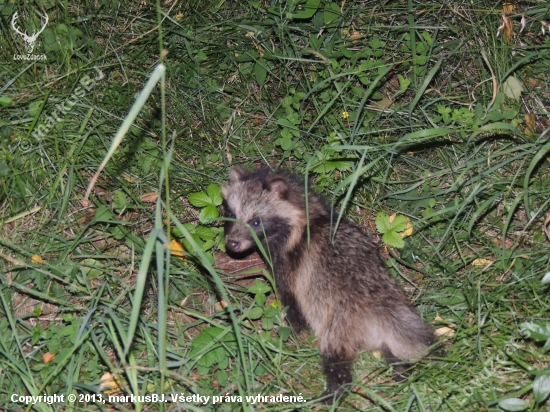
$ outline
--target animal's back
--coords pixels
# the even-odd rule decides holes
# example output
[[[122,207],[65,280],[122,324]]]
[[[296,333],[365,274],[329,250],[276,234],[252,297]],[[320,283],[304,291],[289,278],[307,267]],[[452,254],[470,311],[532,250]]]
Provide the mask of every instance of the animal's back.
[[[410,360],[421,354],[433,341],[433,331],[420,318],[388,271],[378,254],[377,246],[357,228],[345,222],[338,228],[333,245],[329,242],[330,230],[329,224],[310,232],[312,236],[309,247],[305,251],[298,269],[290,275],[296,277],[295,292],[302,313],[318,338],[320,349],[338,348],[351,356],[361,348],[369,351],[389,349],[394,356],[403,360]]]

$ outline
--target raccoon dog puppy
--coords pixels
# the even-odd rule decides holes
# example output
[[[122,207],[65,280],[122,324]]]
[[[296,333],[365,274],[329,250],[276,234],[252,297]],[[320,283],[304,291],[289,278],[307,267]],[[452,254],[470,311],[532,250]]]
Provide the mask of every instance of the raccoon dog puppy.
[[[225,225],[225,240],[228,251],[239,254],[257,247],[249,228],[254,231],[272,262],[276,282],[281,302],[287,308],[286,319],[295,332],[308,325],[317,337],[328,385],[322,396],[343,393],[342,385],[352,382],[351,364],[358,350],[381,351],[388,363],[412,361],[425,354],[427,348],[435,341],[433,331],[421,318],[388,271],[377,251],[377,246],[357,228],[346,222],[341,223],[335,235],[334,244],[330,242],[331,214],[320,198],[313,193],[308,192],[309,224],[309,245],[306,211],[306,196],[302,182],[285,172],[265,168],[252,172],[235,166],[229,172],[229,185],[222,188],[226,217],[246,222],[249,226],[228,220]]]

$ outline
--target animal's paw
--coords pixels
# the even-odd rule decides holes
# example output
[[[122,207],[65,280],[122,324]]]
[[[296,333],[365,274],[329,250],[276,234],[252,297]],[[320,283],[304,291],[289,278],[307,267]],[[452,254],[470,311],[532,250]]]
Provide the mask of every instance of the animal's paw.
[[[341,399],[345,391],[343,387],[339,386],[341,387],[335,388],[327,387],[320,397],[326,405],[331,405]]]

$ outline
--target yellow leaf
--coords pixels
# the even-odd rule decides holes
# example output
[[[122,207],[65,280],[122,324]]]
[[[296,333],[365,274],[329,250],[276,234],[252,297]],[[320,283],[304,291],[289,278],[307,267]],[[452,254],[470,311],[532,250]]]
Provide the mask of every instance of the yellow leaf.
[[[53,354],[48,352],[43,355],[42,359],[44,363],[48,363],[52,361],[55,357],[55,354]]]
[[[45,261],[39,255],[35,254],[31,257],[31,262],[34,263],[41,264],[45,264]]]
[[[492,265],[494,262],[490,260],[481,258],[476,258],[472,263],[473,266],[485,266]]]
[[[112,394],[120,391],[122,389],[121,388],[118,382],[115,378],[110,372],[106,372],[101,378],[99,388],[100,391],[104,391],[108,394]]]
[[[401,233],[402,238],[412,235],[413,231],[413,226],[409,218],[405,218],[407,219],[407,224],[406,229],[402,232]]]
[[[372,352],[372,354],[375,358],[380,359],[382,359],[382,352],[378,350],[376,350]]]
[[[170,251],[171,255],[176,257],[185,258],[185,250],[183,246],[178,242],[174,239],[172,239],[170,243]]]

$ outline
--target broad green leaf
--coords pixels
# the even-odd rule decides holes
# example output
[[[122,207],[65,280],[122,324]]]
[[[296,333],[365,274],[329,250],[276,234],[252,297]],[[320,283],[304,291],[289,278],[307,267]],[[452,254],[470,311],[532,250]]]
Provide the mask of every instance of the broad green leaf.
[[[202,239],[204,240],[209,239],[213,239],[216,235],[216,231],[212,229],[214,228],[209,227],[201,226],[200,225],[195,227],[194,233]]]
[[[264,330],[269,330],[273,329],[274,325],[274,323],[272,319],[266,317],[262,319],[262,321],[261,325]]]
[[[407,89],[411,82],[411,80],[407,78],[405,78],[400,74],[397,75],[399,82],[400,86],[400,90],[404,90]]]
[[[533,383],[533,391],[535,399],[537,403],[542,403],[550,394],[550,369],[546,369],[538,373]]]
[[[270,317],[273,318],[277,317],[280,313],[280,307],[277,305],[273,306],[273,303],[272,303],[265,308],[265,312],[264,313],[266,317]]]
[[[407,225],[407,220],[404,216],[400,215],[397,215],[390,224],[390,228],[391,230],[396,232],[400,232],[406,229]]]
[[[199,51],[196,56],[198,62],[202,62],[207,60],[207,56],[203,51]]]
[[[302,9],[297,11],[291,15],[292,18],[299,19],[308,19],[312,17],[319,8],[321,1],[322,0],[308,0],[306,4],[302,6]]]
[[[255,295],[254,300],[258,306],[262,306],[264,305],[267,298],[265,294],[261,293],[259,293]]]
[[[378,37],[373,37],[369,42],[369,44],[373,49],[377,49],[381,48],[383,44],[382,43]]]
[[[336,3],[329,3],[325,5],[323,15],[324,22],[325,26],[327,26],[338,18],[341,14],[339,5]]]
[[[216,206],[220,206],[223,201],[222,194],[219,186],[215,184],[212,184],[208,186],[206,191],[211,200],[212,204]]]
[[[296,127],[294,123],[285,118],[283,118],[277,120],[277,124],[281,125],[282,126],[290,128],[294,128]]]
[[[519,130],[511,124],[503,122],[499,122],[493,123],[486,124],[478,129],[470,135],[470,139],[482,133],[488,132],[493,133],[501,131],[509,131],[513,133],[519,133]],[[502,119],[503,117],[502,113],[497,112],[492,112],[498,114]]]
[[[96,213],[94,217],[94,222],[109,223],[120,223],[120,221],[114,217],[113,212],[104,205],[100,205],[96,210]]]
[[[199,192],[197,193],[191,194],[188,198],[189,203],[194,206],[197,207],[203,207],[208,206],[213,204],[212,199],[204,192]]]
[[[8,106],[10,105],[12,101],[13,100],[6,96],[0,96],[0,106]]]
[[[266,63],[265,59],[261,58],[255,63],[254,68],[255,77],[257,82],[260,86],[264,84],[267,76]]]
[[[400,248],[404,247],[404,243],[403,239],[400,234],[394,231],[387,231],[382,237],[383,242],[388,245],[396,248]]]
[[[116,190],[112,193],[112,197],[115,209],[124,209],[128,204],[127,200],[126,195],[123,190]]]
[[[43,102],[33,102],[29,104],[29,110],[30,114],[33,118],[39,114],[40,112],[40,107],[42,103]]]
[[[249,310],[246,314],[247,317],[252,320],[256,320],[262,317],[263,313],[263,309],[261,307],[257,307],[257,306]]]
[[[523,334],[527,335],[527,337],[532,339],[536,341],[545,341],[550,339],[550,324],[543,326],[530,322],[525,322],[520,325],[520,330],[521,328]]]
[[[199,215],[199,221],[202,223],[209,223],[212,222],[210,221],[219,217],[219,213],[216,207],[212,205],[209,205],[202,209]]]
[[[390,229],[389,217],[386,213],[382,212],[379,212],[376,217],[375,223],[378,231],[379,233],[384,234]]]
[[[509,76],[502,85],[502,90],[507,97],[514,99],[519,102],[523,89],[523,84],[520,80],[513,76]]]
[[[290,136],[286,135],[284,135],[284,136],[276,140],[276,144],[280,145],[283,150],[289,150],[292,144],[292,140]]]
[[[287,327],[280,326],[277,331],[282,340],[282,341],[286,341],[289,337],[291,332],[291,328]]]
[[[512,412],[521,411],[528,409],[528,403],[518,398],[507,398],[509,399],[504,399],[499,401],[498,404],[500,408],[506,411]]]
[[[409,133],[400,138],[400,142],[410,141],[414,141],[418,142],[436,137],[445,136],[456,132],[454,129],[440,128],[434,128],[421,130],[415,132]]]
[[[255,279],[255,281],[253,285],[248,288],[248,292],[253,294],[257,294],[262,293],[260,294],[265,294],[271,291],[271,288],[258,279]]]
[[[226,371],[224,370],[219,370],[216,375],[217,380],[219,385],[223,385],[222,386],[226,383],[228,379],[228,375]]]

